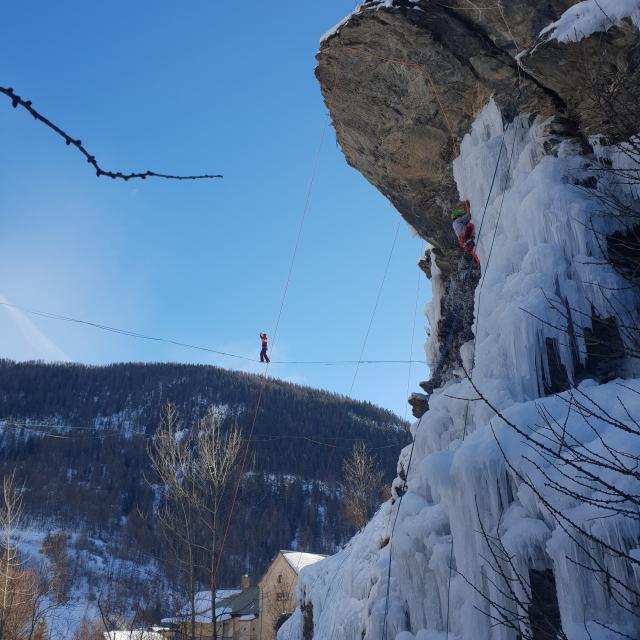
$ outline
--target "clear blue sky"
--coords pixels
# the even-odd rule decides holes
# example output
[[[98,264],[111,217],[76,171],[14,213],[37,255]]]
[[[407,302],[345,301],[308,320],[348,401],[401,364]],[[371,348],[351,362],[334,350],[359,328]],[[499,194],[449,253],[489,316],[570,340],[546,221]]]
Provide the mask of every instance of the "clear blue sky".
[[[224,173],[224,181],[177,183],[150,180],[126,183],[97,178],[79,154],[0,95],[0,296],[16,304],[252,356],[259,352],[258,331],[273,329],[314,158],[326,112],[313,71],[320,36],[354,7],[346,0],[258,2],[174,1],[96,3],[83,1],[3,3],[0,9],[0,82],[33,101],[34,106],[82,141],[106,168],[126,171],[151,169],[171,173]],[[319,164],[318,176],[282,320],[275,359],[357,359],[399,217],[378,192],[346,164],[330,128]],[[65,356],[86,363],[140,360],[203,362],[237,368],[235,361],[50,320],[25,318],[0,307],[0,354],[20,358]],[[403,224],[365,355],[372,359],[406,359],[409,354],[421,242]],[[405,413],[408,365],[361,366],[352,395]],[[354,367],[278,365],[272,375],[346,394],[350,386]],[[413,357],[423,360],[424,322],[422,310],[431,293],[422,280]],[[428,374],[425,368],[414,364],[411,389]]]

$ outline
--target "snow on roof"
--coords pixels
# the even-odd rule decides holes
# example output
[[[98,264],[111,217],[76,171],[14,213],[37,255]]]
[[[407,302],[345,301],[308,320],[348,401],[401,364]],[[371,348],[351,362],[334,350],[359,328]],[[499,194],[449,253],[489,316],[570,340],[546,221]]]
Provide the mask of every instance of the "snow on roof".
[[[195,605],[196,621],[204,623],[211,622],[211,596],[210,591],[202,591],[195,594]],[[178,611],[177,616],[164,618],[160,622],[166,624],[172,623],[182,622],[191,615],[191,607],[189,602]],[[219,604],[223,600],[242,593],[242,589],[220,589],[216,591],[216,604]],[[220,616],[225,615],[231,611],[225,607],[217,607],[215,614],[220,621]],[[141,640],[147,640],[146,638]]]
[[[211,595],[210,591],[202,591],[195,594],[195,610],[196,614],[203,614],[211,611]],[[242,591],[238,589],[220,589],[216,591],[216,604],[222,600],[231,596],[239,594]],[[180,610],[179,614],[184,615],[190,615],[191,609],[190,603],[188,603]]]
[[[219,621],[224,621],[230,619],[233,612],[229,607],[219,607],[215,609],[215,618]],[[188,610],[186,613],[179,613],[176,617],[163,618],[160,622],[165,624],[174,623],[183,623],[191,618]],[[205,624],[211,623],[212,619],[211,610],[196,611],[195,622]],[[121,640],[120,637],[114,640]],[[146,637],[141,640],[147,640]]]
[[[282,551],[283,555],[289,564],[297,574],[304,568],[322,560],[328,556],[318,554],[290,551]]]
[[[103,636],[105,640],[164,640],[164,637],[160,634],[154,631],[140,630],[113,630],[115,631],[104,632]]]
[[[585,0],[574,5],[564,12],[558,21],[551,24],[542,31],[539,35],[562,42],[576,42],[597,32],[605,32],[612,26],[621,26],[623,18],[628,18],[636,28],[640,28],[640,0]]]
[[[258,612],[259,590],[256,586],[246,589],[222,589],[216,591],[216,603],[215,618],[219,621],[229,620],[235,615],[251,615]],[[210,624],[212,619],[210,594],[207,590],[196,594],[195,603],[196,614],[195,618],[198,623]],[[186,605],[173,617],[163,618],[160,622],[165,624],[176,623],[182,623],[190,618],[191,607]]]

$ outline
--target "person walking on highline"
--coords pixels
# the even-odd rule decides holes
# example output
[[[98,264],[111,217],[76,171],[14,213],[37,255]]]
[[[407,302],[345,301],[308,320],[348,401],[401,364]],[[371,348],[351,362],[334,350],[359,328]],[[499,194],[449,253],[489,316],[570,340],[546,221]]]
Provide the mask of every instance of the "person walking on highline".
[[[265,362],[269,364],[270,360],[267,354],[268,344],[268,339],[266,333],[260,333],[260,337],[262,342],[262,348],[260,354],[260,362]]]

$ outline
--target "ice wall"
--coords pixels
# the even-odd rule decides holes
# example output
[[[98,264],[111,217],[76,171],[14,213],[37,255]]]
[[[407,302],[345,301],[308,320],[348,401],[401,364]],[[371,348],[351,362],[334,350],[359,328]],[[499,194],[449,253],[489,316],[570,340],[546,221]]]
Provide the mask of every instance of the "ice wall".
[[[612,303],[628,322],[637,321],[638,300],[617,273],[602,260],[601,248],[595,237],[615,231],[615,223],[599,215],[599,203],[585,187],[594,169],[582,149],[566,143],[551,149],[545,134],[545,122],[522,115],[507,123],[492,101],[479,113],[453,167],[461,197],[470,200],[483,276],[475,292],[475,342],[463,347],[472,383],[463,371],[432,395],[429,410],[412,428],[415,442],[401,453],[394,500],[384,504],[366,528],[340,553],[302,572],[297,590],[300,606],[278,635],[280,640],[305,640],[304,616],[313,617],[314,638],[381,640],[515,640],[516,633],[492,622],[488,599],[509,607],[499,580],[492,576],[485,537],[480,534],[481,526],[492,535],[498,535],[518,571],[526,575],[529,569],[553,570],[563,628],[570,640],[616,637],[613,628],[640,639],[638,619],[617,604],[590,571],[583,569],[581,549],[549,510],[549,505],[622,549],[640,548],[639,519],[618,518],[553,491],[548,485],[555,472],[504,419],[518,425],[524,434],[543,441],[545,434],[541,414],[564,423],[568,434],[591,451],[608,441],[624,452],[637,450],[639,438],[626,437],[604,420],[586,420],[577,412],[567,415],[568,393],[542,397],[551,374],[546,363],[546,339],[555,339],[569,378],[586,361],[584,330],[590,328],[593,315],[612,316]],[[577,392],[623,422],[640,413],[640,382],[635,361],[626,361],[618,372],[627,379],[600,384],[585,379]],[[639,572],[627,562],[612,562],[611,575],[640,589]],[[566,337],[569,320],[576,338],[573,350]],[[628,492],[639,494],[638,480],[629,478]],[[402,501],[397,496],[402,492],[410,455],[412,461]],[[538,494],[520,480],[531,477]],[[489,402],[478,400],[475,386]],[[428,344],[427,351],[431,356],[438,351]],[[614,304],[607,291],[616,291]],[[614,154],[603,147],[597,153]]]

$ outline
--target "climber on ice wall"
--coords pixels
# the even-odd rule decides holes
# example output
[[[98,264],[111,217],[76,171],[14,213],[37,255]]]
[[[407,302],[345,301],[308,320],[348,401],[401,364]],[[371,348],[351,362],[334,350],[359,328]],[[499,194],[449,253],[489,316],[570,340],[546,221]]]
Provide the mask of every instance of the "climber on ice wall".
[[[459,245],[464,251],[472,256],[475,263],[479,265],[479,260],[475,250],[475,230],[474,225],[471,219],[469,202],[465,201],[457,208],[451,211],[450,215],[452,219],[452,226],[458,240]]]

